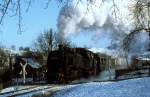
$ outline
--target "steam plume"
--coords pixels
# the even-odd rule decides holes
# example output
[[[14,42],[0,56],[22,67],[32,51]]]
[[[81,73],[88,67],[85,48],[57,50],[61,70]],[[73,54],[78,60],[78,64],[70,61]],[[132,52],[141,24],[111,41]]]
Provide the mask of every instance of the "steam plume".
[[[127,34],[125,33],[129,33],[129,29],[128,25],[129,25],[132,24],[127,21],[128,19],[126,18],[129,13],[128,8],[128,2],[126,2],[130,0],[123,0],[116,2],[116,3],[119,8],[117,9],[123,9],[120,11],[116,11],[117,17],[115,17],[113,11],[114,11],[113,4],[112,0],[90,0],[90,2],[87,2],[87,0],[82,0],[79,2],[75,2],[79,0],[75,0],[68,5],[69,6],[64,6],[61,10],[58,19],[58,29],[62,37],[65,38],[88,29],[88,30],[92,30],[92,32],[94,31],[96,36],[99,37],[100,34],[98,33],[104,33],[105,35],[106,36],[111,38],[113,42],[114,41],[117,41],[125,35]],[[116,21],[117,18],[120,21]],[[118,13],[121,12],[123,13]],[[121,3],[122,2],[124,3]],[[125,14],[126,13],[128,14]]]
[[[130,16],[131,13],[129,9],[129,6],[135,3],[134,0],[115,0],[116,8],[113,5],[113,0],[90,0],[88,3],[87,0],[81,0],[79,3],[78,0],[74,0],[68,5],[64,6],[61,10],[59,14],[58,21],[58,29],[61,36],[61,37],[65,38],[70,36],[84,31],[88,29],[89,30],[93,30],[90,32],[95,32],[96,39],[98,39],[101,34],[101,33],[107,37],[109,37],[113,43],[109,45],[111,46],[112,44],[114,45],[118,44],[121,40],[122,41],[125,36],[130,33],[130,30],[134,29],[133,23],[133,19],[131,15]],[[138,51],[137,49],[144,51],[146,47],[147,44],[146,44],[148,37],[146,37],[148,35],[144,33],[142,34],[137,35],[136,42],[137,43],[133,42],[134,45],[131,45],[131,48],[133,48],[133,51]],[[141,2],[145,3],[147,1],[145,0],[141,0]],[[143,44],[145,45],[143,49],[142,47],[142,43]],[[146,40],[142,41],[143,39],[144,36]]]

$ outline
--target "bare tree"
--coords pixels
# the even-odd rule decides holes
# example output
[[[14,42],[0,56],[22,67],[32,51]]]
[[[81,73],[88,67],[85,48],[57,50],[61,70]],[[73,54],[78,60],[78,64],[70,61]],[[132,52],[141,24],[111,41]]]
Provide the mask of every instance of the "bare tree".
[[[34,44],[35,46],[35,50],[40,52],[47,56],[49,52],[53,50],[56,46],[57,45],[56,38],[56,32],[55,32],[51,29],[47,31],[44,31],[42,34],[41,32]]]
[[[148,0],[143,0],[145,1],[139,0],[134,0],[137,2],[132,6],[131,10],[133,13],[133,17],[135,26],[134,30],[131,31],[130,34],[129,34],[125,37],[123,41],[123,45],[124,49],[129,50],[130,40],[131,42],[134,38],[134,36],[144,30],[145,31],[150,33],[150,1]]]
[[[7,59],[8,55],[7,53],[1,46],[0,49],[0,67],[4,67],[7,62],[9,61],[7,61],[8,57]]]
[[[23,3],[26,3],[28,7],[26,9],[28,10],[32,0],[1,0],[0,3],[0,24],[2,24],[5,17],[9,15],[12,16],[18,16],[18,26],[19,32],[22,32],[22,26],[21,28],[22,24],[22,10],[23,6],[22,8]]]
[[[148,0],[133,0],[137,2],[133,5],[133,6],[131,10],[133,13],[134,18],[135,22],[136,29],[137,28],[142,28],[144,30],[148,31],[150,27],[150,1]]]
[[[123,40],[122,45],[123,51],[124,49],[127,64],[129,64],[128,61],[128,54],[130,50],[132,50],[131,46],[133,42],[134,41],[135,41],[136,36],[138,33],[142,33],[142,31],[148,32],[149,34],[149,38],[150,36],[150,1],[148,0],[134,0],[135,2],[131,7],[131,9],[134,21],[134,26],[135,26],[134,30],[132,30]],[[150,51],[150,46],[148,50]]]
[[[123,39],[121,47],[123,48],[124,52],[124,56],[126,60],[127,66],[129,66],[128,57],[128,55],[130,51],[132,48],[131,49],[131,44],[135,39],[135,35],[139,33],[141,33],[139,32],[143,29],[140,28],[132,31],[127,35],[125,35],[127,36]]]
[[[9,61],[9,54],[10,56],[9,52],[4,49],[4,47],[0,46],[0,80],[4,78],[4,77],[8,78],[6,76],[2,77],[8,70],[9,72],[9,67],[7,66],[11,65],[9,63],[10,59]],[[10,75],[10,74],[9,73],[9,75]]]
[[[57,33],[52,29],[45,31],[44,32],[39,34],[39,35],[34,43],[34,48],[36,52],[39,52],[44,54],[44,56],[47,56],[49,53],[50,52],[59,48],[59,45],[62,45],[66,47],[74,47],[74,45],[72,45],[71,41],[68,40],[70,39],[65,39],[62,37],[61,36],[59,33]]]

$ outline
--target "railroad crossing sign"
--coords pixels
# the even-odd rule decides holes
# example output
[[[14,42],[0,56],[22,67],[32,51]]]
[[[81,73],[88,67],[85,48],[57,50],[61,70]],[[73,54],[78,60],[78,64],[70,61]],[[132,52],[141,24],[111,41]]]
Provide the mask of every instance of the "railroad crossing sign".
[[[18,74],[22,74],[23,78],[23,82],[25,85],[25,81],[26,77],[25,77],[27,74],[26,69],[27,63],[27,59],[26,62],[24,65],[21,63],[20,64],[22,68],[21,72]]]

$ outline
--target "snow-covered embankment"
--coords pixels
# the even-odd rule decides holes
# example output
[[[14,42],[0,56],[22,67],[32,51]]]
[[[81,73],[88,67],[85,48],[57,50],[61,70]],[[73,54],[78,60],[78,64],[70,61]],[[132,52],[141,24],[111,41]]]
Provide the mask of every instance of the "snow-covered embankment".
[[[82,84],[77,85],[73,87],[67,88],[67,85],[66,88],[60,91],[55,93],[54,96],[55,97],[150,97],[150,77],[144,77],[146,78],[142,78],[126,80],[118,82],[93,82]]]

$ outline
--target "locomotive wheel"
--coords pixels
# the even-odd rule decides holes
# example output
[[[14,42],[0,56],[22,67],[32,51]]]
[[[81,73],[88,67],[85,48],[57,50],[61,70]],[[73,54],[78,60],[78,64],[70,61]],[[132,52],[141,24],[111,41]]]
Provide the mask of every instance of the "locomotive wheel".
[[[58,79],[59,83],[65,83],[65,78],[63,73],[59,73],[58,75]]]

